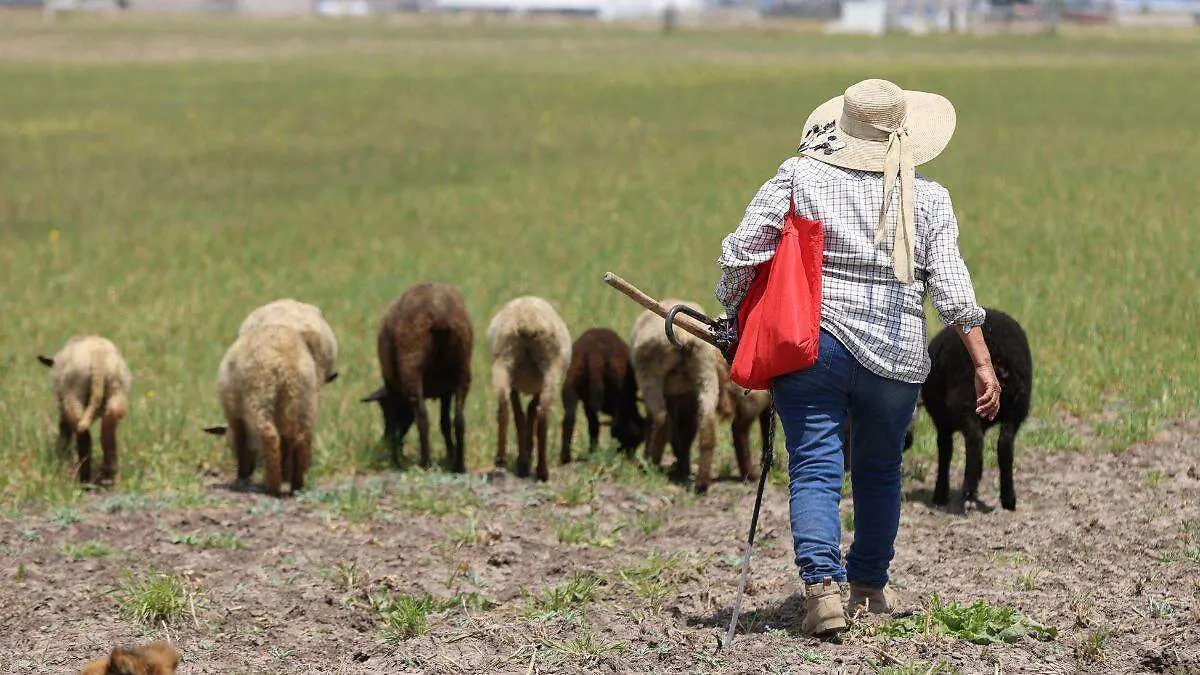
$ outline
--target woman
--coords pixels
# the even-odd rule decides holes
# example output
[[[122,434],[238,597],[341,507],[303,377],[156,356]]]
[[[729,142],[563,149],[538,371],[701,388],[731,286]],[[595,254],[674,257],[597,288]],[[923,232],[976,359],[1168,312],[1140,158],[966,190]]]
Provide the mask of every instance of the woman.
[[[921,384],[929,372],[924,301],[927,294],[945,324],[957,326],[975,364],[978,415],[993,419],[998,412],[1000,388],[980,331],[986,312],[977,304],[970,277],[957,246],[958,227],[946,188],[914,172],[914,167],[935,158],[950,141],[956,122],[951,102],[935,94],[907,91],[890,82],[875,79],[859,82],[815,110],[806,122],[803,144],[756,193],[738,229],[724,239],[718,264],[724,269],[715,293],[730,317],[735,317],[759,264],[771,259],[792,203],[798,216],[821,223],[825,234],[818,361],[813,366],[773,379],[772,390],[789,451],[790,506],[795,559],[805,586],[805,631],[825,638],[848,627],[846,612],[891,613],[894,603],[886,584],[900,515],[902,446]],[[842,566],[839,511],[843,474],[843,425],[853,417],[850,452],[854,507],[854,541]],[[849,581],[849,605],[842,610],[842,587]]]

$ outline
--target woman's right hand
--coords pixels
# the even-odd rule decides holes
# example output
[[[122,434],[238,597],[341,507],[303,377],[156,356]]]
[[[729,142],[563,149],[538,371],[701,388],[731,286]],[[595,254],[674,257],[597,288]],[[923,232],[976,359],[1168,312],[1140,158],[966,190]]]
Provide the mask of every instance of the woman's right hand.
[[[1000,396],[1001,388],[993,367],[990,362],[975,367],[974,371],[975,385],[977,395],[976,408],[976,413],[990,421],[995,419],[1000,407]]]

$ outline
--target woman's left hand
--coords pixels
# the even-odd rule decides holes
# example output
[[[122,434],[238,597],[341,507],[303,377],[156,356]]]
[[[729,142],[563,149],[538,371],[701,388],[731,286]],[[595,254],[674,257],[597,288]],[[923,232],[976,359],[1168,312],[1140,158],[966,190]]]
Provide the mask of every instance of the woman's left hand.
[[[1000,407],[1000,397],[1001,387],[991,362],[975,367],[975,386],[977,394],[976,413],[990,421],[995,419]]]

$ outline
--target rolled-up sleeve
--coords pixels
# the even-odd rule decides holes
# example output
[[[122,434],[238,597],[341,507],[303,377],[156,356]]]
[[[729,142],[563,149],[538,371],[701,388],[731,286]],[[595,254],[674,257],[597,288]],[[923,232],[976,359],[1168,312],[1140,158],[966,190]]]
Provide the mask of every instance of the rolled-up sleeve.
[[[928,294],[944,325],[956,325],[968,329],[981,325],[985,318],[985,310],[977,304],[975,292],[969,272],[958,247],[959,230],[949,194],[942,186],[936,186],[929,204],[930,235],[927,240]]]
[[[779,168],[775,176],[763,184],[748,204],[743,218],[737,229],[723,239],[717,264],[723,269],[714,294],[730,317],[736,317],[739,306],[755,277],[757,265],[770,260],[774,254],[791,204],[791,192],[797,158],[793,157],[784,162]]]

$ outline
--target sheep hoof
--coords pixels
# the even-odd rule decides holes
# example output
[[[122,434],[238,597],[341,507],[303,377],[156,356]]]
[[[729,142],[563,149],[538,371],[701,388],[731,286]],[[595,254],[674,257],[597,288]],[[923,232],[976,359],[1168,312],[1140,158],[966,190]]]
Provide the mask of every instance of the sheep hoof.
[[[506,468],[502,467],[497,467],[485,476],[488,482],[502,482],[506,480],[509,474]]]

